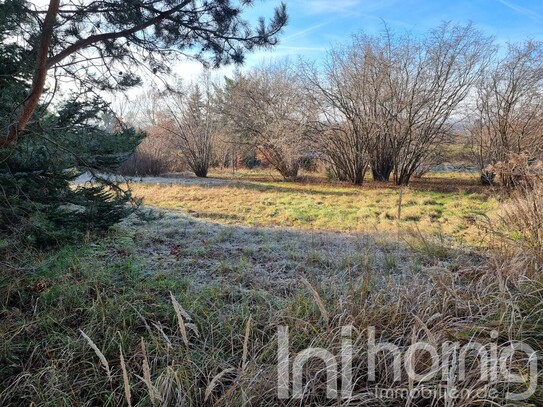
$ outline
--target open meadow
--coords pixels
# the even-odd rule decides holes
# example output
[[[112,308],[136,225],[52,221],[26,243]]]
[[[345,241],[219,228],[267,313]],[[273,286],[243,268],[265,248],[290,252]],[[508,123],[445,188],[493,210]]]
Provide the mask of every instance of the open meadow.
[[[511,340],[521,340],[540,350],[541,316],[536,305],[542,302],[543,284],[528,256],[498,254],[499,240],[488,228],[497,218],[499,202],[467,175],[436,174],[415,182],[408,188],[400,188],[369,182],[359,188],[312,177],[300,183],[281,182],[262,172],[248,172],[232,176],[221,172],[208,179],[164,178],[131,182],[132,191],[147,205],[103,236],[88,236],[84,246],[67,245],[48,255],[30,251],[16,254],[25,260],[12,269],[1,287],[4,323],[0,329],[2,337],[0,381],[12,383],[0,393],[2,405],[30,400],[39,405],[78,405],[83,400],[93,400],[102,405],[269,405],[277,403],[277,346],[279,327],[289,327],[289,350],[293,356],[307,347],[324,348],[337,355],[341,350],[343,326],[352,326],[357,355],[353,362],[357,384],[349,400],[356,405],[378,405],[403,402],[400,396],[383,396],[375,392],[381,386],[400,389],[414,385],[407,376],[395,382],[391,376],[394,360],[384,354],[377,356],[378,381],[370,382],[364,372],[368,369],[368,333],[374,328],[378,339],[404,348],[417,341],[496,344],[500,350]],[[481,385],[476,378],[480,368],[476,354],[469,356],[467,379],[454,383],[465,394],[452,405],[491,405],[514,389],[496,380],[494,398],[475,396]],[[301,397],[307,404],[340,405],[326,397],[326,377],[319,373],[324,365],[311,361]],[[421,353],[414,360],[419,371],[428,370],[428,355]],[[515,369],[525,370],[528,362],[521,358],[514,361]],[[528,399],[538,405],[543,395],[537,391]],[[436,376],[424,386],[439,385],[441,378]],[[299,399],[286,399],[282,405],[298,405]],[[19,273],[29,267],[32,273]]]
[[[173,211],[178,210],[200,219],[225,225],[240,224],[249,226],[270,227],[337,232],[386,233],[416,230],[425,235],[443,235],[461,242],[480,243],[485,234],[483,229],[477,227],[476,217],[493,214],[499,206],[489,190],[480,187],[476,174],[436,173],[419,180],[415,180],[411,186],[402,188],[390,184],[369,181],[361,187],[327,181],[314,175],[303,178],[300,182],[283,182],[267,172],[259,171],[243,171],[233,176],[227,173],[214,174],[217,178],[206,180],[191,179],[180,184],[173,179],[169,183],[167,178],[160,182],[140,183],[136,182],[131,185],[135,197],[143,198],[146,204],[161,209]]]

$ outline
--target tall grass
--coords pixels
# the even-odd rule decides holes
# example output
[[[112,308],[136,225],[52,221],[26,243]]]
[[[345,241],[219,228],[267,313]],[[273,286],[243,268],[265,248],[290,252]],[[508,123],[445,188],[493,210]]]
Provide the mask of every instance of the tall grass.
[[[543,262],[543,182],[539,181],[530,185],[524,185],[519,187],[512,192],[511,196],[502,207],[501,216],[504,234],[515,245],[522,250],[536,257],[539,262]]]
[[[443,399],[428,401],[381,398],[376,391],[380,388],[396,389],[435,385],[440,382],[419,383],[403,376],[396,382],[392,376],[393,358],[379,353],[376,362],[378,369],[375,383],[368,378],[367,339],[371,327],[375,327],[376,340],[396,344],[402,352],[417,340],[438,344],[446,341],[496,343],[501,350],[514,340],[522,340],[541,352],[543,285],[540,275],[527,272],[521,259],[496,259],[458,269],[436,266],[412,272],[401,278],[365,273],[348,283],[338,282],[337,286],[324,286],[301,279],[288,296],[240,290],[235,286],[208,286],[195,289],[169,282],[167,291],[157,279],[135,284],[133,290],[119,287],[122,274],[111,279],[103,275],[78,274],[77,261],[70,263],[81,290],[70,288],[74,280],[64,280],[61,288],[68,291],[59,299],[31,299],[26,292],[11,293],[31,301],[16,314],[4,296],[3,317],[11,317],[10,323],[3,330],[0,406],[29,404],[51,406],[96,405],[167,406],[346,405],[349,401],[358,405],[446,405]],[[318,360],[310,360],[306,367],[302,400],[277,400],[277,332],[279,326],[289,327],[292,357],[307,347],[321,347],[339,356],[342,340],[342,327],[346,325],[353,325],[355,399],[349,400],[331,400],[326,397],[324,367]],[[493,402],[473,397],[454,401],[456,406],[504,405],[507,387],[494,381],[498,393]],[[486,384],[478,381],[479,367],[475,356],[469,360],[467,379],[454,384],[460,389],[479,389]],[[417,371],[428,369],[428,356],[419,355],[414,359]],[[543,395],[539,391],[529,402],[541,406]],[[526,370],[526,359],[514,361],[519,372]],[[490,336],[493,331],[500,333],[496,340]]]
[[[541,354],[543,350],[543,279],[541,263],[541,189],[532,188],[515,193],[503,208],[501,234],[514,250],[474,253],[452,245],[447,236],[428,237],[418,229],[402,236],[418,259],[406,267],[384,267],[404,261],[398,242],[386,239],[373,246],[366,239],[356,246],[359,251],[381,250],[385,255],[381,269],[373,267],[374,257],[347,258],[339,263],[339,247],[327,253],[324,242],[309,246],[311,250],[291,258],[292,278],[282,284],[252,285],[249,277],[219,280],[192,278],[202,263],[194,263],[195,249],[204,249],[202,256],[208,263],[223,244],[230,258],[239,245],[239,263],[257,262],[266,256],[285,257],[292,240],[273,246],[281,253],[258,252],[264,246],[240,248],[248,242],[232,230],[190,231],[188,222],[178,222],[172,230],[160,229],[158,246],[151,247],[143,234],[152,232],[142,227],[125,230],[77,248],[68,246],[51,255],[29,252],[26,270],[0,262],[0,406],[76,406],[307,406],[490,406],[515,405],[506,399],[507,390],[526,388],[526,383],[511,385],[496,377],[487,382],[480,380],[480,364],[476,355],[468,355],[466,380],[450,379],[458,391],[471,390],[468,395],[451,401],[438,394],[434,399],[386,397],[378,389],[403,390],[442,385],[441,371],[429,382],[416,381],[403,374],[396,381],[393,374],[394,358],[385,352],[376,354],[377,373],[374,381],[368,375],[369,334],[375,332],[376,342],[394,343],[403,354],[418,340],[438,345],[448,341],[462,345],[480,343],[489,348],[506,349],[515,341],[523,341]],[[354,392],[352,399],[329,399],[326,392],[327,378],[323,363],[311,358],[305,366],[301,399],[277,399],[278,329],[288,327],[291,359],[309,347],[321,348],[339,356],[346,339],[342,328],[352,326]],[[163,264],[165,253],[188,258],[178,267],[166,262],[168,271],[150,272],[150,263]],[[428,373],[431,365],[427,354],[414,355],[415,371]],[[261,269],[235,266],[220,268],[220,274],[250,274]],[[528,361],[516,355],[511,361],[517,373],[526,380]],[[543,392],[541,386],[530,399],[516,405],[543,405]],[[487,385],[497,390],[492,400],[476,393]],[[316,279],[315,266],[341,277]],[[270,279],[286,278],[284,269],[265,271]],[[347,275],[340,267],[351,269]]]

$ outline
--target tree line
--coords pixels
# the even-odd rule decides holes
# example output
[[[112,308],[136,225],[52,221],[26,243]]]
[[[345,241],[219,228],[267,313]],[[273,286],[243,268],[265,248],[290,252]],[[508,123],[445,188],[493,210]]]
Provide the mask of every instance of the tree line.
[[[533,41],[497,46],[494,41],[473,26],[444,23],[422,35],[394,32],[388,29],[377,35],[356,34],[349,43],[335,47],[328,52],[324,61],[312,62],[288,59],[263,64],[219,81],[213,81],[205,74],[200,82],[187,83],[141,99],[144,106],[136,107],[140,123],[152,136],[143,146],[153,145],[157,153],[167,150],[173,163],[180,156],[196,175],[205,177],[210,166],[238,160],[240,154],[256,151],[286,179],[295,179],[306,159],[318,159],[336,179],[362,185],[368,171],[376,181],[393,181],[399,185],[407,185],[416,174],[426,171],[430,163],[436,163],[447,144],[458,143],[465,145],[481,174],[481,182],[493,184],[498,173],[503,184],[511,183],[511,176],[499,172],[500,164],[513,162],[512,158],[521,155],[530,163],[540,161],[543,147],[541,104],[543,100],[543,44]],[[154,120],[140,121],[149,112]]]

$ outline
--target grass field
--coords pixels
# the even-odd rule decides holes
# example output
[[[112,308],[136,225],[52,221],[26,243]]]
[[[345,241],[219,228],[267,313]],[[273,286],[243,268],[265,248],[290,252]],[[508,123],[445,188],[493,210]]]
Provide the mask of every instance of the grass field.
[[[301,183],[280,182],[261,172],[245,172],[234,177],[226,174],[215,174],[216,178],[228,181],[221,183],[208,183],[204,181],[181,185],[173,183],[131,184],[136,197],[143,198],[146,204],[167,210],[183,210],[195,217],[221,224],[239,224],[255,226],[349,232],[378,233],[397,231],[401,229],[416,229],[427,234],[440,234],[452,237],[461,242],[480,243],[485,234],[477,227],[475,219],[482,214],[491,215],[498,207],[497,200],[489,197],[489,193],[478,188],[476,178],[468,174],[436,174],[423,180],[414,181],[412,187],[400,189],[392,185],[369,182],[361,188],[311,178]]]
[[[366,337],[373,326],[380,340],[398,344],[402,352],[414,341],[474,343],[505,349],[512,340],[521,340],[541,352],[543,285],[537,263],[527,256],[510,256],[490,250],[476,214],[494,215],[499,202],[477,187],[475,180],[466,175],[437,175],[417,182],[401,193],[395,186],[370,183],[358,188],[307,177],[302,184],[281,182],[262,172],[233,175],[220,173],[210,180],[162,179],[152,184],[132,183],[134,193],[156,209],[135,214],[105,234],[91,234],[79,245],[67,245],[49,253],[21,247],[0,263],[3,279],[0,283],[0,405],[73,406],[252,406],[347,405],[347,401],[327,398],[321,363],[309,362],[302,400],[277,400],[278,327],[289,327],[292,356],[311,346],[325,348],[335,355],[340,353],[342,326],[353,325],[357,356],[353,366],[358,386],[350,405],[382,406],[427,405],[424,399],[385,399],[372,392],[378,388],[415,388],[441,384],[439,378],[422,384],[403,377],[395,383],[388,374],[393,361],[384,354],[377,357],[380,375],[374,383],[367,379]],[[471,396],[455,401],[455,407],[504,405],[506,392],[513,389],[499,380],[489,384],[498,394],[492,400]],[[455,382],[456,389],[479,390],[477,358],[470,358],[468,368],[469,380]],[[527,400],[515,405],[542,405],[543,393],[540,388]],[[428,359],[421,355],[414,360],[418,370],[428,369]],[[527,360],[514,359],[514,369],[526,374]]]

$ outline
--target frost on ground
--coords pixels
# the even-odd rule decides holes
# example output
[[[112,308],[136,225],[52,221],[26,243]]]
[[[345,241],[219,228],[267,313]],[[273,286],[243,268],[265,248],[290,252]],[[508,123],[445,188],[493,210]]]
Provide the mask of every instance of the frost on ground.
[[[209,186],[233,184],[237,181],[233,180],[210,178],[199,178],[189,173],[179,173],[177,174],[167,175],[156,177],[147,176],[143,177],[137,176],[126,176],[106,174],[96,174],[97,176],[119,184],[130,183],[157,184],[166,185],[183,185],[187,186],[196,185]],[[75,179],[74,183],[78,185],[81,184],[92,183],[94,177],[89,172],[85,172]]]
[[[124,221],[119,227],[134,240],[134,250],[145,263],[146,273],[164,273],[171,277],[187,277],[192,285],[222,282],[250,289],[288,293],[296,288],[302,276],[320,284],[336,287],[353,282],[367,273],[398,279],[422,266],[421,256],[409,249],[404,242],[388,237],[376,235],[302,231],[284,229],[218,225],[183,214],[165,213],[158,218],[150,221],[143,221],[134,216]]]

